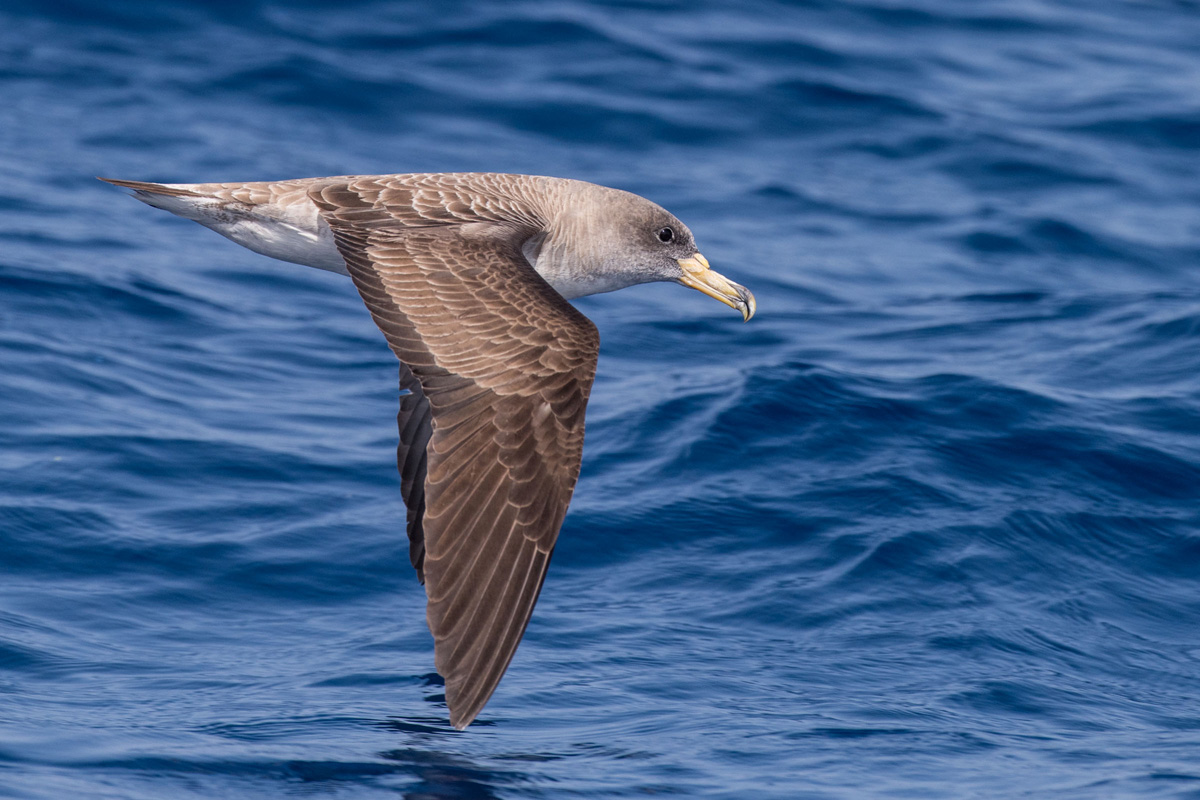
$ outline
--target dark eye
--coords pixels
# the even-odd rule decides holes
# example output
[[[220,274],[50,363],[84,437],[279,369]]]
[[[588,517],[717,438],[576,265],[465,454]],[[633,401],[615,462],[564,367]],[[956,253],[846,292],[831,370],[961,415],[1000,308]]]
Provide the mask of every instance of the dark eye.
[[[673,240],[675,235],[673,229],[670,227],[664,227],[658,231],[657,238],[664,243],[669,243]]]

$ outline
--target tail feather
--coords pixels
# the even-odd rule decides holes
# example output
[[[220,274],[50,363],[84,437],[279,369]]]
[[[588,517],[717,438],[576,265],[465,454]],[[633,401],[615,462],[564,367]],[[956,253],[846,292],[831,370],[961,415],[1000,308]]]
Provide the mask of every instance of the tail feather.
[[[318,209],[308,197],[307,188],[312,181],[185,184],[166,184],[116,179],[98,179],[118,187],[132,190],[134,199],[205,226],[251,250],[276,259],[302,264],[347,275],[344,260],[334,244],[328,228],[321,220]]]
[[[203,197],[199,193],[184,189],[157,183],[114,179],[98,177],[98,179],[116,186],[130,189],[142,193],[183,197]]]

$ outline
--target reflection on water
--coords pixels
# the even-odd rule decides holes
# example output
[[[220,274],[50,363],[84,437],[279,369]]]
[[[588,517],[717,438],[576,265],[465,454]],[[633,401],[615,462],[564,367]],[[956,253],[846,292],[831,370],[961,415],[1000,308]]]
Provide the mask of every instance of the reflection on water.
[[[436,798],[452,798],[464,800],[493,800],[499,797],[494,790],[496,786],[505,787],[529,782],[527,776],[515,771],[501,771],[481,769],[465,759],[434,750],[414,748],[405,748],[380,753],[381,757],[400,764],[418,780],[417,784],[404,790],[405,800],[432,800]]]

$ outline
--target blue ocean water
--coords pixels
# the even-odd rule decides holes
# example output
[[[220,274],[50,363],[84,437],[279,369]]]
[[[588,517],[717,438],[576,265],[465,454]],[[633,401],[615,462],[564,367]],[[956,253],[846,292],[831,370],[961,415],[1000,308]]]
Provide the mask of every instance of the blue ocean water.
[[[710,798],[1200,798],[1200,4],[1183,0],[807,0],[442,3],[7,1],[0,11],[0,790],[2,798],[593,798],[659,796]],[[523,172],[585,179],[645,194],[687,221],[714,267],[756,291],[760,313],[751,323],[697,293],[662,284],[579,300],[604,340],[581,481],[536,613],[508,676],[476,724],[461,734],[448,726],[419,587],[408,564],[394,454],[395,362],[347,279],[261,258],[194,225],[132,202],[91,176],[173,181],[252,180],[335,174],[463,170]]]

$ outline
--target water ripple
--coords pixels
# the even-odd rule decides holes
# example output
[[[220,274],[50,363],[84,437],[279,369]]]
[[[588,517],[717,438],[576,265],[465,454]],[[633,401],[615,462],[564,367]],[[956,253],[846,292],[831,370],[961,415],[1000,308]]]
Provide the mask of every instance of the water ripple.
[[[12,2],[0,12],[0,242],[0,795],[33,798],[271,797],[298,792],[368,797],[980,797],[1194,797],[1200,642],[1195,576],[1200,565],[1200,322],[1196,4],[1041,2],[649,2],[402,5],[380,2]],[[748,325],[700,294],[660,284],[579,301],[604,339],[581,481],[526,641],[495,698],[466,735],[449,728],[418,586],[409,570],[394,463],[395,365],[352,287],[340,277],[269,262],[192,225],[125,201],[92,175],[185,181],[424,170],[497,170],[580,177],[646,194],[685,218],[712,264],[757,292],[760,314]]]

